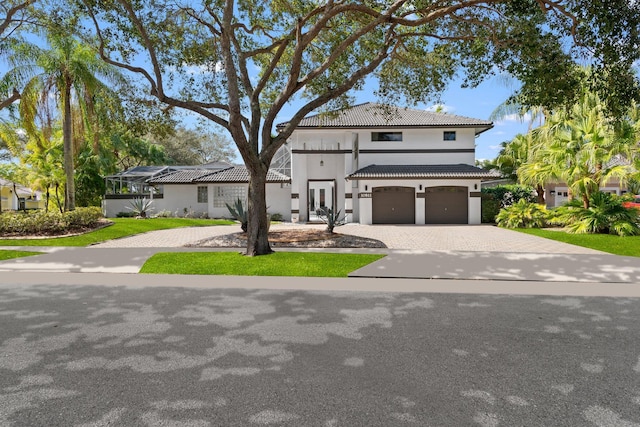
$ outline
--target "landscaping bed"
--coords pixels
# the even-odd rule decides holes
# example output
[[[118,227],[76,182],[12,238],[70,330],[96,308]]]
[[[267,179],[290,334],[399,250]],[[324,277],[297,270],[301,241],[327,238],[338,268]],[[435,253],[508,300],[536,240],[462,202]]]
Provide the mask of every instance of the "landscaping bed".
[[[382,242],[378,240],[345,234],[335,233],[328,233],[324,230],[312,229],[300,229],[298,230],[275,230],[269,232],[269,241],[271,246],[275,248],[280,247],[332,248],[386,248],[387,246]],[[247,240],[246,233],[238,232],[199,241],[188,247],[232,247],[243,248],[247,246]]]

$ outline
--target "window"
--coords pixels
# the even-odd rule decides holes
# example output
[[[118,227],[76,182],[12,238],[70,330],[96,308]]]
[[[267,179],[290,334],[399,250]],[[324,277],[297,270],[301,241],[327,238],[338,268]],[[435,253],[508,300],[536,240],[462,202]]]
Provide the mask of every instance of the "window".
[[[374,141],[402,141],[402,132],[372,132],[371,135],[371,140]]]
[[[230,185],[228,186],[214,186],[214,197],[213,206],[217,208],[225,208],[227,203],[230,205],[234,205],[238,198],[246,205],[247,194],[247,190],[246,186],[234,186]]]
[[[455,141],[456,139],[456,132],[454,131],[444,131],[443,138],[443,140],[448,141]]]
[[[207,186],[198,186],[197,189],[197,202],[200,203],[208,203],[208,190]]]

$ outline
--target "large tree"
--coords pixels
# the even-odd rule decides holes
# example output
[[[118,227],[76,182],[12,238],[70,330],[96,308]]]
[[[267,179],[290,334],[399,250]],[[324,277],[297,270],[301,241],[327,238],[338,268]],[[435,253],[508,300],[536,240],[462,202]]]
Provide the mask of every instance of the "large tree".
[[[36,0],[6,0],[0,3],[0,56],[6,55],[10,50],[12,44],[16,42],[16,35],[25,24],[29,23],[32,16],[30,12],[30,6]],[[0,110],[1,110],[11,105],[20,98],[19,88],[10,80],[4,78],[4,75],[0,80]]]
[[[87,40],[97,40],[96,46],[105,61],[141,76],[150,94],[168,106],[187,109],[225,128],[234,140],[250,174],[247,255],[271,253],[267,232],[265,181],[270,162],[304,116],[316,110],[348,106],[350,91],[362,89],[368,76],[378,83],[377,94],[382,101],[412,103],[433,99],[460,72],[469,86],[496,72],[507,72],[524,83],[519,95],[526,104],[553,107],[575,97],[574,91],[581,72],[571,65],[577,57],[587,57],[607,71],[626,68],[637,56],[638,5],[625,0],[539,0],[393,1],[275,0],[268,2],[225,0],[77,0],[94,24],[87,32]],[[635,79],[611,79],[604,82],[635,96]],[[275,125],[285,107],[296,106],[288,122],[275,133]]]

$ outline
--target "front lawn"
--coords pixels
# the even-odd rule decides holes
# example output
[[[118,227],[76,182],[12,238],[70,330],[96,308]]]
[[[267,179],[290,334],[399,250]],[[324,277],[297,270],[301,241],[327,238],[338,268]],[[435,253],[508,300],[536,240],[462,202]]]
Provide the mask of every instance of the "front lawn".
[[[235,252],[182,252],[180,253],[158,253],[151,257],[143,266],[140,272],[151,274],[183,274],[216,275],[269,276],[333,277],[345,277],[352,272],[385,256],[384,255],[284,252],[277,252],[269,255],[253,257],[248,257]]]
[[[621,237],[613,235],[601,234],[572,234],[561,231],[538,229],[515,229],[518,231],[537,236],[597,250],[617,255],[640,257],[640,236]]]
[[[62,237],[56,237],[41,239],[0,239],[0,246],[85,246],[96,243],[142,233],[150,231],[182,227],[201,226],[226,225],[233,224],[233,221],[225,220],[217,220],[186,218],[157,218],[147,219],[123,218],[112,218],[114,224],[101,229],[89,232],[78,236]]]
[[[22,251],[10,250],[0,250],[0,261],[17,258],[30,256],[42,254],[39,252]]]

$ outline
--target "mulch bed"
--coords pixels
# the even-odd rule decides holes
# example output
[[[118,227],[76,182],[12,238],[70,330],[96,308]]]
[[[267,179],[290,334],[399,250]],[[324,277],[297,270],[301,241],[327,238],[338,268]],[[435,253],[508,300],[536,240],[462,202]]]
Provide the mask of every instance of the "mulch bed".
[[[322,230],[314,230],[277,230],[269,232],[269,241],[272,247],[296,247],[319,248],[386,248],[387,246],[382,242],[378,240],[337,233],[330,234]],[[203,240],[187,246],[192,247],[246,247],[247,241],[246,233],[239,232]]]

